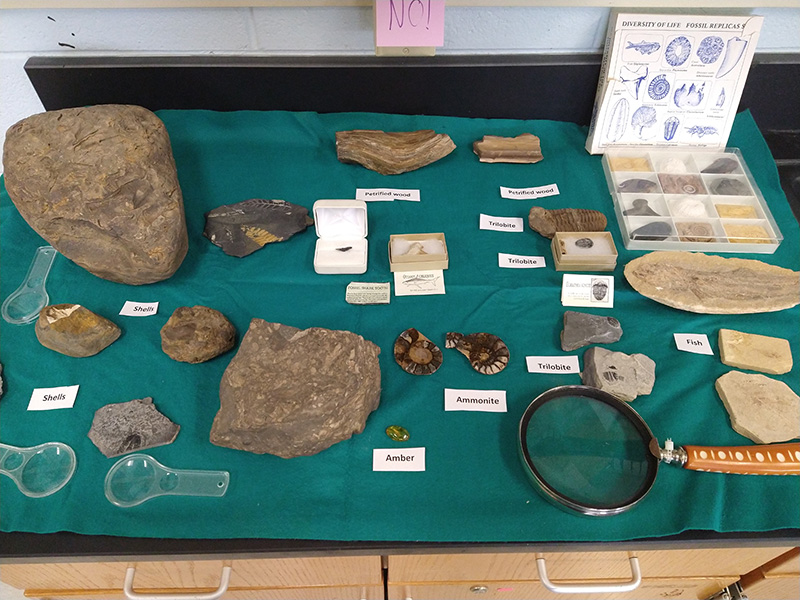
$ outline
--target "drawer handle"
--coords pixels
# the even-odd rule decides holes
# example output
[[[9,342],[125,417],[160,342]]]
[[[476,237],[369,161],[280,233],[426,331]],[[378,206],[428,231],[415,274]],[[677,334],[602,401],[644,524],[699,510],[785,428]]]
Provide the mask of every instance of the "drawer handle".
[[[628,592],[637,588],[641,583],[641,573],[637,557],[629,557],[629,561],[632,574],[631,581],[617,584],[559,584],[551,582],[548,577],[546,569],[545,558],[537,558],[536,560],[539,576],[542,583],[547,589],[555,593],[611,593]]]
[[[218,600],[227,590],[230,582],[231,570],[231,566],[224,566],[222,570],[220,584],[216,591],[208,593],[196,594],[197,593],[174,594],[141,594],[133,591],[133,582],[135,575],[135,567],[127,567],[123,588],[124,595],[129,600]]]

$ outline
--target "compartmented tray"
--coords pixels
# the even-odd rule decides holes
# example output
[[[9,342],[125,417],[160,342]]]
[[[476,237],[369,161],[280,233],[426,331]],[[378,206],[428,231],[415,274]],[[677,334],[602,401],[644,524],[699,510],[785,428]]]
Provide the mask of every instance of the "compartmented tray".
[[[719,252],[774,253],[783,237],[739,150],[735,148],[727,148],[723,151],[642,150],[610,150],[601,158],[625,248],[635,250],[690,250]]]

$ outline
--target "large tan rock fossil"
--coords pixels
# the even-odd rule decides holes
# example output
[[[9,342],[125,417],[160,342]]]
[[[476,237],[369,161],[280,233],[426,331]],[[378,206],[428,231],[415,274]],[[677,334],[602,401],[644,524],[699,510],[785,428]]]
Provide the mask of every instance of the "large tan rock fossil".
[[[787,373],[792,369],[793,361],[789,341],[785,339],[748,333],[727,329],[719,329],[719,345],[721,362],[726,365],[742,369],[754,370],[772,374],[782,374]]]
[[[439,160],[452,152],[456,146],[447,134],[439,134],[431,130],[421,130],[409,132],[386,132],[378,130],[352,130],[336,132],[336,147],[338,159],[344,163],[355,163],[385,175],[399,174],[418,169]]]

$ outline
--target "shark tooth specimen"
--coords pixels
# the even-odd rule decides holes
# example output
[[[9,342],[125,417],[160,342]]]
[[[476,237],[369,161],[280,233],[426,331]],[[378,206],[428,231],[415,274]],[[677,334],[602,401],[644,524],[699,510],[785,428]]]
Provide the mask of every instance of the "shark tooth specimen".
[[[47,306],[41,310],[35,326],[36,337],[43,346],[70,357],[87,357],[97,354],[118,339],[121,333],[119,327],[110,321],[77,304],[58,304]]]
[[[442,365],[443,357],[441,350],[429,339],[413,327],[402,332],[395,341],[394,348],[394,357],[399,366],[409,373],[415,375],[427,375],[432,374]]]
[[[340,162],[359,164],[369,169],[385,175],[399,174],[415,170],[435,162],[451,153],[456,147],[447,134],[439,134],[432,130],[421,130],[409,132],[386,132],[378,130],[351,130],[336,132],[336,144],[337,156]]]
[[[486,135],[480,140],[473,143],[473,151],[479,158],[480,162],[493,163],[536,163],[543,159],[539,137],[529,133],[524,133],[515,137],[506,137]]]
[[[607,224],[607,219],[601,212],[589,209],[575,209],[571,208],[561,209],[550,209],[534,206],[529,210],[528,223],[530,228],[545,237],[551,239],[558,232],[603,231]]]
[[[751,259],[729,258],[690,252],[654,251],[631,261],[625,266],[624,274],[629,283],[637,292],[658,302],[685,311],[709,314],[746,314],[778,311],[795,306],[800,303],[800,273]]]
[[[174,441],[181,427],[174,423],[155,408],[151,397],[124,402],[108,404],[98,409],[95,413],[88,436],[95,445],[106,457],[111,458],[124,454],[168,444]]]
[[[455,332],[448,332],[446,336],[445,347],[455,349],[468,358],[473,369],[480,373],[490,375],[498,373],[506,367],[510,358],[510,354],[506,345],[498,336],[487,333],[476,333],[465,335]]]
[[[203,235],[230,256],[243,257],[252,253],[270,243],[283,241],[304,230],[314,222],[308,215],[308,208],[280,200],[249,199],[235,204],[221,206],[205,214],[206,222]]]
[[[184,307],[176,308],[160,332],[162,350],[174,360],[194,364],[207,361],[230,350],[235,345],[236,330],[227,318],[220,312],[205,306]]]

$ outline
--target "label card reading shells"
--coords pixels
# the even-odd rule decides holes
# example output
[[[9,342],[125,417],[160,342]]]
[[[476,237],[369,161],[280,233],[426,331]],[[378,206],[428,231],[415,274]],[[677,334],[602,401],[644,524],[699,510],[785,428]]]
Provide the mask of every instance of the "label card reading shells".
[[[532,199],[559,195],[559,190],[556,183],[545,186],[525,188],[512,188],[500,186],[501,197],[513,199]]]
[[[70,408],[73,407],[79,389],[79,385],[48,388],[34,388],[27,410],[32,411],[37,411]]]
[[[352,282],[347,285],[345,299],[347,303],[358,305],[389,304],[390,302],[391,286],[389,282],[382,283]]]
[[[395,200],[420,201],[420,190],[414,190],[383,188],[366,189],[362,188],[356,188],[356,199],[364,201],[391,201]]]
[[[609,308],[613,308],[614,286],[614,276],[581,275],[575,274],[564,274],[562,280],[562,288],[561,301],[563,306]]]
[[[706,334],[692,334],[674,333],[673,335],[677,349],[683,351],[697,354],[710,355],[714,354]]]
[[[498,253],[498,263],[500,268],[541,268],[546,266],[545,258],[542,256],[527,256],[499,253]]]
[[[444,388],[444,407],[445,411],[466,411],[489,412],[507,412],[506,394],[506,390],[463,390]]]
[[[126,301],[119,314],[125,316],[149,316],[157,314],[159,302],[153,302],[147,303],[130,301]]]
[[[529,373],[568,374],[576,374],[581,373],[577,356],[526,356],[527,369]]]
[[[520,232],[524,231],[523,219],[518,217],[497,217],[484,214],[480,214],[480,220],[479,225],[480,229],[485,230],[499,231]]]
[[[373,449],[373,471],[425,471],[425,447],[418,447],[416,448],[390,449]]]
[[[394,272],[395,296],[426,295],[445,294],[444,277],[442,270],[427,270],[423,271]]]

